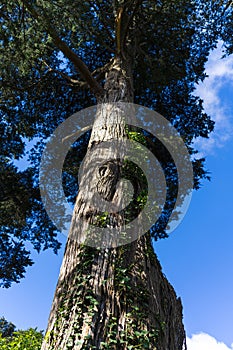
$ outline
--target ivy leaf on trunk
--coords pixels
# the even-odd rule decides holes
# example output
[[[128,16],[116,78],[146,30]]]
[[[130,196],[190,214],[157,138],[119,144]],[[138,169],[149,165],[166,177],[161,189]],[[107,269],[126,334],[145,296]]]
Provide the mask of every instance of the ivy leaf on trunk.
[[[231,30],[232,6],[230,1],[143,0],[81,1],[75,0],[63,0],[49,1],[10,0],[0,6],[1,22],[1,73],[1,151],[0,165],[1,195],[0,276],[3,286],[8,287],[24,276],[25,268],[33,264],[26,243],[30,242],[36,250],[52,248],[56,254],[60,246],[57,237],[58,232],[44,210],[39,189],[39,166],[44,145],[56,127],[74,113],[92,105],[122,102],[133,102],[150,108],[162,114],[178,130],[192,157],[194,176],[194,188],[199,189],[202,179],[208,178],[203,159],[196,159],[192,141],[199,137],[207,138],[215,125],[203,109],[202,100],[193,94],[197,83],[205,78],[205,66],[210,50],[215,48],[218,40],[223,38],[231,54]],[[176,350],[185,348],[185,334],[182,322],[182,306],[173,289],[162,273],[160,265],[153,251],[152,240],[167,237],[166,226],[175,202],[177,191],[177,174],[170,156],[153,135],[134,128],[127,129],[121,118],[123,112],[115,109],[114,113],[97,113],[98,123],[94,123],[92,131],[85,134],[74,143],[66,158],[63,170],[63,181],[66,195],[75,208],[64,257],[42,349],[147,349]],[[113,139],[128,139],[130,135],[136,138],[155,154],[163,169],[169,189],[166,206],[161,219],[146,234],[130,244],[119,247],[99,249],[81,245],[72,239],[80,217],[92,220],[85,202],[89,187],[78,183],[78,170],[83,158],[91,158],[91,147]],[[117,184],[124,170],[121,163],[109,163],[106,154],[106,164],[99,172],[99,178],[96,190],[105,200],[110,201],[114,198]],[[143,184],[143,178],[135,167],[131,177],[139,206],[131,215],[135,215],[143,204],[146,188]],[[23,171],[17,168],[15,161],[24,157],[28,153],[29,167]],[[29,151],[27,145],[32,140],[34,145]],[[105,224],[100,217],[99,224]]]

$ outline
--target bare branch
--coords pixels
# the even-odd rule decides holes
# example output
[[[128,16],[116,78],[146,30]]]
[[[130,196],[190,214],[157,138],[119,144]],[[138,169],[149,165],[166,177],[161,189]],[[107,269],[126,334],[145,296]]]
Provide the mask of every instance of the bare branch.
[[[71,138],[71,137],[76,136],[78,138],[79,135],[80,137],[80,132],[82,132],[82,134],[89,130],[91,130],[92,126],[90,125],[88,126],[87,126],[81,129],[82,130],[77,130],[77,131],[67,136],[62,139],[62,143],[63,143]]]
[[[82,88],[86,88],[88,86],[87,82],[78,80],[71,77],[65,73],[56,69],[55,69],[50,66],[44,61],[41,62],[48,68],[48,69],[47,73],[52,72],[53,72],[60,75],[61,76],[73,86],[77,86]],[[111,65],[113,60],[112,58],[112,60],[102,67],[98,68],[91,73],[91,74],[95,79],[95,80],[99,82],[100,81],[103,79],[106,72]]]
[[[98,82],[99,81],[104,78],[105,74],[110,66],[111,66],[114,60],[114,58],[112,58],[109,62],[102,67],[98,68],[94,71],[92,73],[93,76],[96,75],[95,78]]]
[[[77,85],[81,87],[87,86],[87,83],[83,81],[80,81],[76,79],[74,79],[65,73],[56,69],[55,69],[50,66],[44,61],[42,63],[48,68],[48,72],[53,72],[58,74],[64,78],[66,80],[73,85]]]

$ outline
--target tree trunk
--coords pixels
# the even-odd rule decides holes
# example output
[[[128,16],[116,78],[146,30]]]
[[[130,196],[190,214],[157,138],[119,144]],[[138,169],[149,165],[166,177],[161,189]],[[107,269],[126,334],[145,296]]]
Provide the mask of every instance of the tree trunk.
[[[148,233],[130,244],[118,247],[114,241],[110,241],[112,248],[104,247],[102,236],[99,249],[84,245],[86,237],[82,234],[86,228],[85,223],[93,223],[96,212],[90,201],[90,193],[97,191],[105,200],[114,202],[118,204],[121,199],[116,189],[120,178],[122,163],[118,160],[114,162],[108,159],[118,159],[118,155],[107,151],[102,152],[102,157],[106,162],[103,169],[98,171],[98,176],[85,175],[85,170],[96,153],[91,153],[92,148],[105,141],[127,137],[123,117],[124,111],[117,107],[110,111],[107,106],[98,110],[91,137],[83,170],[84,177],[81,181],[70,231],[58,282],[50,315],[46,334],[41,350],[86,349],[136,349],[179,350],[186,349],[184,328],[182,322],[182,307],[180,299],[176,297],[174,290],[162,273],[160,265],[154,253]],[[115,58],[106,78],[104,99],[100,102],[109,103],[121,101],[128,102],[133,102],[132,74],[130,60],[125,60],[120,55]],[[124,218],[122,213],[112,224],[120,228]]]

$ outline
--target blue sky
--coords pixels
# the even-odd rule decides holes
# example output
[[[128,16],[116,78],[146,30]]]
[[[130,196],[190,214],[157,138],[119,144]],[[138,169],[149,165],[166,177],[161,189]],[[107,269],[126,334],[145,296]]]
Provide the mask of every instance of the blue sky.
[[[213,52],[206,67],[209,78],[205,78],[205,83],[198,85],[197,92],[204,100],[204,105],[206,110],[216,122],[215,131],[209,140],[200,141],[196,142],[201,155],[207,155],[207,168],[211,173],[212,181],[204,183],[202,189],[194,193],[189,209],[183,221],[177,229],[171,234],[170,238],[156,243],[155,249],[167,277],[182,300],[184,309],[184,322],[187,334],[188,350],[233,350],[233,343],[233,253],[233,234],[232,225],[233,207],[231,195],[233,194],[233,183],[232,179],[233,167],[233,57],[220,60],[221,54],[221,48],[219,43],[218,49]],[[62,249],[57,257],[50,252],[33,253],[35,264],[27,270],[26,278],[16,285],[7,290],[0,289],[0,315],[4,316],[18,327],[23,329],[36,326],[40,329],[45,329],[63,255]],[[61,235],[60,240],[65,243],[66,236]]]
[[[220,61],[221,53],[221,43],[211,55],[206,68],[209,77],[197,87],[197,93],[203,98],[206,111],[216,122],[215,131],[208,140],[203,140],[196,142],[201,155],[207,155],[207,168],[211,173],[212,182],[205,182],[200,190],[194,193],[188,212],[180,225],[168,240],[158,242],[155,248],[166,275],[178,294],[182,298],[184,310],[184,321],[188,339],[188,350],[227,350],[233,348],[233,289],[233,256],[232,252],[233,244],[232,218],[233,212],[232,196],[233,192],[232,172],[233,168],[233,98],[233,56]]]

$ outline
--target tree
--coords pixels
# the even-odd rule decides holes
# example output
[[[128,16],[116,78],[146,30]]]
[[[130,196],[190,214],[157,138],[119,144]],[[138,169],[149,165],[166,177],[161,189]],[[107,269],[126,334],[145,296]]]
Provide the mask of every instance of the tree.
[[[232,9],[228,1],[167,1],[138,0],[124,1],[43,1],[11,0],[1,6],[2,82],[2,122],[1,193],[1,237],[0,276],[4,286],[9,287],[12,281],[18,282],[32,262],[24,245],[25,240],[31,242],[36,250],[51,248],[56,252],[60,245],[56,238],[57,232],[43,208],[39,191],[39,166],[43,145],[54,129],[76,111],[97,103],[133,102],[152,108],[165,116],[179,131],[193,158],[194,187],[199,188],[201,179],[209,177],[204,168],[204,159],[195,159],[195,150],[191,144],[196,137],[207,137],[213,128],[213,123],[203,110],[201,99],[193,95],[195,84],[204,79],[204,65],[211,49],[215,47],[218,39],[228,35],[222,28],[229,26]],[[182,307],[172,288],[162,275],[160,266],[153,252],[150,238],[158,239],[168,236],[165,229],[176,199],[177,187],[177,173],[171,159],[164,149],[152,135],[134,128],[127,129],[122,120],[123,110],[117,108],[110,113],[107,109],[97,110],[98,124],[94,124],[91,135],[87,132],[74,144],[64,163],[63,179],[68,199],[75,204],[75,212],[51,312],[43,349],[92,349],[96,348],[123,349],[137,348],[182,349],[185,337],[182,321]],[[146,235],[127,245],[110,249],[97,249],[82,245],[72,238],[81,217],[99,227],[114,219],[108,215],[97,219],[95,210],[83,204],[89,191],[85,184],[76,185],[78,167],[86,151],[86,161],[92,160],[91,149],[102,142],[118,138],[126,139],[132,137],[141,139],[157,156],[165,173],[169,193],[162,216]],[[137,169],[126,163],[108,161],[107,153],[101,155],[106,158],[105,168],[100,171],[100,181],[96,191],[107,201],[112,200],[116,191],[116,184],[122,175],[137,174],[131,179],[135,191],[133,208],[130,212],[130,219],[136,215],[146,196],[142,178]],[[26,140],[40,139],[30,152],[30,165],[25,171],[19,171],[12,161],[24,156]],[[116,226],[124,218],[124,214],[120,214]],[[117,159],[117,154],[111,154],[111,159]]]
[[[0,332],[3,338],[6,337],[11,337],[13,333],[14,332],[16,327],[15,326],[13,323],[9,322],[3,317],[1,317],[0,320]]]
[[[9,350],[14,349],[25,350],[23,349],[32,350],[39,350],[41,347],[43,337],[43,333],[31,328],[27,330],[15,330],[15,325],[10,322],[6,321],[6,320],[3,316],[0,320],[0,349],[3,350]]]

